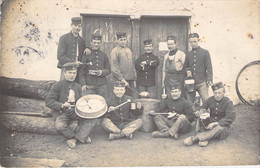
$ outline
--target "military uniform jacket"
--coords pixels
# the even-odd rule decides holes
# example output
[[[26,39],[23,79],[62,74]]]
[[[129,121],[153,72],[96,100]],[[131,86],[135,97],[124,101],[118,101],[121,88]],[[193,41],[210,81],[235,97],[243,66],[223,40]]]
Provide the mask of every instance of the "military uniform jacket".
[[[191,103],[190,103],[182,97],[176,100],[171,99],[173,98],[168,98],[160,103],[159,110],[161,112],[176,112],[177,114],[181,114],[185,115],[190,122],[192,122],[195,118],[194,111],[192,106]]]
[[[200,84],[207,81],[212,81],[213,75],[211,59],[208,50],[199,47],[195,49],[193,49],[189,52],[185,61],[185,65],[184,66],[186,70],[191,70],[192,73],[196,84]]]
[[[62,110],[61,107],[67,100],[68,102],[69,90],[71,89],[74,91],[75,95],[75,102],[82,96],[81,87],[78,83],[74,82],[70,82],[64,79],[64,80],[59,81],[53,85],[46,98],[45,103],[47,107],[53,110],[53,112],[58,112]]]
[[[126,47],[122,48],[124,47],[116,46],[118,47],[113,48],[110,55],[111,61],[111,71],[113,76],[115,80],[123,80],[121,79],[130,80],[135,80],[136,78],[136,73],[134,65],[134,58],[130,49]]]
[[[155,84],[155,77],[156,69],[159,65],[159,58],[153,54],[151,53],[144,53],[143,55],[139,56],[135,63],[135,66],[137,74],[137,81],[139,85],[144,86],[154,86]],[[140,63],[144,61],[146,61],[147,64],[142,67]]]
[[[78,45],[78,60],[81,61],[82,56],[86,46],[84,39],[78,35],[76,38],[71,32],[66,34],[65,34],[60,37],[58,47],[57,56],[58,62],[59,60],[57,67],[60,68],[66,63],[70,62],[74,62],[76,61],[77,49],[77,43]]]
[[[116,110],[108,113],[105,116],[109,118],[110,118],[111,121],[115,123],[128,122],[129,122],[136,119],[136,115],[138,115],[138,110],[134,111],[130,109],[131,103],[127,103]],[[130,96],[124,95],[120,101],[114,94],[113,96],[108,99],[107,102],[108,107],[112,106],[116,106],[125,102],[129,99],[132,100],[132,98]]]
[[[218,122],[221,126],[225,126],[229,127],[231,123],[235,120],[236,115],[234,111],[234,108],[233,103],[229,98],[225,97],[222,98],[222,100],[218,101],[217,102],[213,95],[212,97],[208,98],[201,108],[204,109],[209,109],[210,113],[210,118],[212,122]]]
[[[107,83],[106,76],[111,72],[110,67],[109,59],[105,53],[99,50],[91,50],[91,54],[89,55],[83,55],[82,62],[83,63],[92,63],[92,65],[83,65],[80,67],[79,74],[79,83],[81,86],[86,85],[103,85]],[[91,75],[89,74],[89,70],[102,70],[102,75],[100,76]]]

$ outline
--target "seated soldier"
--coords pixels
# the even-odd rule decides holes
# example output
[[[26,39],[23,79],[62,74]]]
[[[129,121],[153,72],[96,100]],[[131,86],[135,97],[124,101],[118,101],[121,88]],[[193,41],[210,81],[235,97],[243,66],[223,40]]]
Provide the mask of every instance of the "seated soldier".
[[[158,129],[158,131],[153,131],[152,136],[156,138],[160,138],[173,137],[174,139],[178,139],[179,135],[179,133],[183,134],[188,133],[191,129],[191,122],[195,119],[194,112],[192,105],[182,97],[181,96],[181,87],[179,83],[175,83],[171,89],[170,93],[171,97],[169,97],[161,102],[159,108],[159,113],[155,113],[155,111],[151,111],[148,113],[152,116],[154,116],[154,120],[156,125]],[[167,118],[162,115],[167,114],[169,114]]]
[[[228,130],[230,126],[230,125],[235,119],[235,114],[233,104],[231,100],[229,98],[225,97],[225,89],[222,82],[221,82],[214,84],[212,87],[213,93],[214,91],[214,96],[208,98],[201,108],[200,111],[195,113],[198,118],[200,115],[200,120],[201,132],[194,136],[189,137],[184,140],[184,144],[187,146],[193,145],[194,143],[198,142],[199,146],[204,147],[208,145],[208,141],[211,139],[215,138],[220,139],[226,139],[228,136]],[[207,116],[204,114],[208,114],[208,118],[202,116]]]
[[[55,121],[55,125],[56,129],[62,133],[67,139],[68,137],[67,143],[70,148],[75,148],[77,140],[83,143],[91,142],[89,135],[94,127],[97,121],[96,119],[90,120],[79,117],[75,112],[75,105],[76,101],[80,98],[82,94],[81,90],[81,86],[75,82],[75,80],[77,73],[77,64],[73,63],[74,62],[70,62],[63,65],[65,79],[62,80],[54,84],[46,98],[46,106],[52,109],[52,114]],[[79,125],[75,125],[74,129],[69,126],[69,122],[74,121],[72,120],[77,120]]]
[[[101,120],[101,124],[105,131],[109,132],[109,140],[114,140],[126,137],[130,139],[132,138],[134,132],[140,129],[142,125],[142,120],[140,119],[136,119],[136,115],[140,114],[141,112],[142,106],[140,102],[136,103],[136,109],[131,109],[131,105],[130,103],[131,99],[133,99],[129,96],[125,95],[126,90],[125,85],[123,82],[118,81],[116,82],[115,82],[113,91],[114,95],[107,100],[107,104],[109,108],[107,114],[105,114],[106,119],[105,117]],[[125,104],[119,107],[116,107],[122,104],[121,103],[125,103]],[[127,103],[124,102],[130,101]]]

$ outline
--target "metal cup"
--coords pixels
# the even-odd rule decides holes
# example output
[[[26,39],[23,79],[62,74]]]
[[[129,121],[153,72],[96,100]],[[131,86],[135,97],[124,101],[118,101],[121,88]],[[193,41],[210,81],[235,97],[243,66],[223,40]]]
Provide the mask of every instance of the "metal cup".
[[[136,103],[131,103],[131,110],[136,110]]]

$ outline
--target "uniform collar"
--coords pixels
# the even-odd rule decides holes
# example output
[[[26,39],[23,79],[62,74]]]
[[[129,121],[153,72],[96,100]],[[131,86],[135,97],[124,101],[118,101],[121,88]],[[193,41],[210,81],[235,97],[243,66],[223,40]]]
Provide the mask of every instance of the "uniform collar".
[[[196,50],[200,49],[200,46],[196,47],[198,48],[192,48],[192,51],[196,51]]]
[[[172,56],[176,54],[178,50],[177,48],[169,52],[169,56]]]

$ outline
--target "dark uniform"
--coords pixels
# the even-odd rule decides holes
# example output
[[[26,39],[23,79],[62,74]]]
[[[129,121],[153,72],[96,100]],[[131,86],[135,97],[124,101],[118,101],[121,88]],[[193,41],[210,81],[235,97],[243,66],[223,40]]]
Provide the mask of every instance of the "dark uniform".
[[[96,122],[96,120],[89,120],[81,118],[75,113],[75,107],[67,108],[62,108],[62,106],[65,102],[69,102],[73,104],[75,104],[77,100],[81,97],[81,86],[75,82],[76,81],[71,82],[65,79],[64,79],[60,81],[59,81],[53,85],[49,93],[46,98],[45,102],[47,107],[48,107],[53,110],[52,111],[53,118],[55,119],[55,125],[56,129],[62,133],[65,137],[70,138],[70,139],[74,137],[81,141],[81,142],[85,143]],[[78,128],[73,129],[69,127],[69,122],[73,120],[78,120],[79,124]],[[66,63],[69,64],[71,63]]]
[[[142,125],[142,121],[141,119],[137,119],[137,115],[141,114],[140,110],[132,110],[130,109],[131,105],[132,104],[128,103],[113,111],[109,112],[105,114],[105,118],[102,119],[101,124],[105,131],[109,132],[110,133],[118,134],[118,137],[115,139],[120,138],[125,136],[128,137],[136,131],[140,129]],[[107,103],[108,107],[113,106],[115,107],[125,102],[129,99],[131,100],[133,99],[129,96],[125,95],[120,99],[114,95],[107,100]]]
[[[137,60],[135,62],[135,67],[137,74],[137,83],[139,87],[139,92],[141,92],[146,91],[150,93],[150,97],[152,98],[156,98],[156,84],[155,79],[156,69],[159,65],[159,58],[152,53],[144,53],[143,55],[139,56]],[[144,45],[147,45],[152,44],[152,41],[148,39],[144,41]],[[140,64],[144,61],[147,63],[142,66],[142,64]]]
[[[88,86],[87,90],[87,94],[91,94],[95,93],[100,95],[104,97],[105,99],[109,97],[107,95],[108,93],[106,76],[111,73],[109,59],[105,53],[99,50],[91,50],[91,54],[89,55],[84,55],[82,59],[82,63],[92,63],[89,65],[82,65],[79,71],[79,84],[82,86],[86,85]],[[89,70],[99,70],[103,71],[101,76],[97,76],[89,74]]]
[[[162,136],[158,135],[160,136],[155,135],[154,137],[167,137],[172,136],[173,138],[176,133],[181,133],[183,134],[189,132],[191,129],[191,123],[195,118],[194,114],[194,110],[190,102],[189,102],[182,97],[179,97],[181,98],[175,100],[170,97],[166,98],[168,99],[162,101],[160,104],[159,110],[157,110],[164,113],[167,112],[173,112],[177,113],[177,117],[174,117],[169,119],[165,117],[162,115],[155,115],[154,120],[159,131],[162,132]],[[175,84],[172,88],[172,90],[177,89],[181,90],[181,86],[177,86],[177,84]]]
[[[184,142],[188,146],[193,144],[193,143],[197,141],[202,142],[207,142],[211,139],[215,138],[220,139],[225,139],[229,136],[229,132],[228,130],[231,124],[235,119],[236,115],[232,101],[228,98],[224,96],[221,100],[217,101],[213,95],[212,97],[208,98],[201,108],[203,111],[209,110],[210,115],[211,116],[205,119],[200,119],[201,133],[198,133],[196,136],[187,138]],[[213,91],[218,89],[220,88],[224,88],[223,84],[221,82],[216,84],[212,85]],[[211,129],[209,130],[205,128],[211,123],[216,123],[214,122],[219,123]],[[207,143],[203,145],[198,144],[201,146],[205,146],[208,144]]]
[[[189,52],[185,61],[184,68],[187,70],[185,71],[190,70],[195,81],[195,91],[190,93],[186,94],[188,100],[192,102],[194,102],[195,96],[196,91],[198,91],[203,102],[205,102],[209,96],[208,93],[208,89],[207,82],[212,82],[213,74],[211,59],[210,55],[208,50],[198,47],[199,48],[194,48]],[[195,32],[194,34],[196,35],[191,34],[190,36],[199,37]]]

